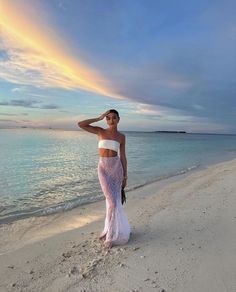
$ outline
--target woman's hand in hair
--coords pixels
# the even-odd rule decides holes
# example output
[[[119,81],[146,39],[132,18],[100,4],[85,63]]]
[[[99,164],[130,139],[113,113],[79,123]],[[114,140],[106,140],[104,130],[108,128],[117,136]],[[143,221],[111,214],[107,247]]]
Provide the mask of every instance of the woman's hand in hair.
[[[109,110],[107,111],[98,117],[99,120],[102,120],[106,117],[107,113],[108,115],[110,111]]]

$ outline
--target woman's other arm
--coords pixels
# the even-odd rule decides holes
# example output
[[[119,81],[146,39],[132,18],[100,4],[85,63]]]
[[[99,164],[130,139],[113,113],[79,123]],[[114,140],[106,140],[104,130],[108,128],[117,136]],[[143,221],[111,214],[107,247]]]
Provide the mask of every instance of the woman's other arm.
[[[127,183],[127,160],[126,156],[125,147],[126,139],[124,134],[122,140],[120,147],[120,157],[123,168],[123,181],[122,186],[125,187]]]

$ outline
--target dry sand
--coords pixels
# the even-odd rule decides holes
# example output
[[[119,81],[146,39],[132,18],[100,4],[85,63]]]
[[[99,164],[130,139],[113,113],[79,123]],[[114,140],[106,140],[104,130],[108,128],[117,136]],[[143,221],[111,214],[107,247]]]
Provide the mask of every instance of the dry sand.
[[[5,224],[0,227],[0,291],[123,291],[128,291],[221,292],[236,292],[236,159],[214,165],[202,170],[193,172],[189,174],[154,183],[128,193],[127,203],[125,207],[132,229],[130,241],[126,246],[113,247],[108,253],[104,250],[101,243],[97,238],[103,227],[105,212],[105,202],[103,201],[87,205],[62,214],[21,220],[11,224]]]

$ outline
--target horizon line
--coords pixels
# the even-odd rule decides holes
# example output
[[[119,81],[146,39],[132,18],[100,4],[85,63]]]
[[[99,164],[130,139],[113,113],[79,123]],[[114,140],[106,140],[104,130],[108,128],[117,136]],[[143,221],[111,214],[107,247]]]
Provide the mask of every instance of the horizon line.
[[[145,130],[123,130],[121,131],[127,132],[131,132],[150,133],[169,134],[196,134],[215,135],[236,135],[236,133],[220,133],[202,132],[188,132],[184,130],[149,130],[151,131]],[[54,130],[73,131],[79,131],[83,132],[84,131],[80,129],[66,128],[62,128],[44,127],[38,127],[24,126],[20,126],[18,127],[0,127],[0,130],[5,129],[28,129],[47,130]]]

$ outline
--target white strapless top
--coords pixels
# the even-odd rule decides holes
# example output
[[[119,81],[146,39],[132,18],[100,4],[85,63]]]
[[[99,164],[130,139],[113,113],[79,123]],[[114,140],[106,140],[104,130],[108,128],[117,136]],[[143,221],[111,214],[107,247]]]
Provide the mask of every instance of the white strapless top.
[[[120,148],[120,143],[118,141],[114,140],[101,139],[103,140],[99,140],[98,144],[98,148],[110,149],[111,150],[118,152],[119,146]]]

